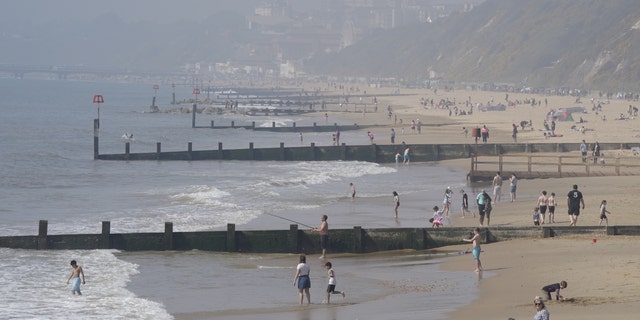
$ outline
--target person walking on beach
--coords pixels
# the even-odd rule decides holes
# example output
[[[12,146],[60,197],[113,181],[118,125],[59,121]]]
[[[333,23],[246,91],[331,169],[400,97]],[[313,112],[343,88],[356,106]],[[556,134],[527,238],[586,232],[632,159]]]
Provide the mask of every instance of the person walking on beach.
[[[548,203],[547,192],[543,189],[542,193],[537,200],[537,204],[536,204],[539,209],[539,211],[541,219],[540,223],[543,224],[545,223],[545,216],[547,211]]]
[[[550,319],[550,315],[542,299],[538,296],[536,296],[534,300],[534,305],[536,309],[536,313],[533,318],[533,320],[548,320]]]
[[[586,163],[587,153],[587,148],[586,141],[584,140],[582,140],[582,142],[580,145],[580,150],[582,158],[582,162],[585,163]]]
[[[503,182],[503,180],[500,174],[500,172],[497,172],[493,179],[492,183],[493,191],[493,198],[495,202],[496,203],[500,201],[501,199],[501,190]]]
[[[352,182],[349,184],[351,192],[351,197],[352,201],[355,201],[356,191],[355,185]]]
[[[461,189],[460,192],[462,195],[462,203],[461,207],[462,213],[462,218],[466,217],[465,216],[465,213],[469,213],[470,212],[468,202],[468,196],[464,189]],[[473,217],[475,218],[475,212],[471,212],[473,213]]]
[[[310,304],[310,291],[311,283],[309,275],[310,275],[310,268],[306,261],[306,257],[303,253],[299,257],[299,262],[296,268],[296,272],[294,277],[293,284],[295,287],[297,283],[299,298],[299,304],[302,305],[303,303],[305,294],[307,299],[307,304]]]
[[[76,260],[71,260],[70,265],[72,270],[67,282],[68,285],[72,280],[72,295],[82,295],[80,288],[80,284],[85,284],[85,276],[82,267],[77,264]]]
[[[606,200],[602,200],[600,207],[600,219],[599,226],[601,226],[604,221],[606,227],[607,225],[608,227],[608,219],[606,215],[608,213],[610,214],[611,212],[606,209],[607,202]]]
[[[518,179],[514,172],[512,174],[509,180],[510,182],[510,190],[511,202],[513,202],[516,200],[516,196],[517,184]]]
[[[398,209],[400,205],[399,196],[399,194],[395,191],[393,191],[393,195],[394,209],[395,218],[399,217],[398,216]]]
[[[395,138],[396,134],[394,128],[391,128],[391,132],[390,136],[391,144],[395,144]]]
[[[547,208],[549,212],[549,217],[548,221],[551,223],[555,223],[555,209],[557,205],[557,203],[555,197],[555,192],[554,194],[552,191],[551,196],[549,196],[547,200],[548,204],[547,203]]]
[[[330,298],[332,294],[338,294],[342,295],[343,299],[345,296],[345,292],[343,291],[336,291],[335,288],[337,283],[335,278],[335,274],[331,262],[325,262],[325,267],[328,271],[328,285],[326,291],[326,298],[327,304],[330,304]]]
[[[580,206],[582,206],[582,209],[585,209],[584,199],[582,193],[578,189],[578,185],[573,185],[573,189],[568,193],[567,199],[568,213],[570,216],[570,226],[576,226],[577,221],[580,213]]]
[[[327,219],[328,219],[327,215],[322,215],[321,220],[321,224],[317,227],[312,230],[319,232],[320,236],[321,243],[322,255],[318,258],[322,259],[326,259],[326,251],[329,239],[328,226]]]
[[[466,242],[471,242],[473,245],[472,253],[473,255],[473,259],[474,259],[476,263],[476,267],[475,272],[480,272],[482,271],[482,267],[480,259],[480,254],[481,250],[480,243],[481,239],[480,238],[480,230],[477,226],[473,230],[473,235],[470,239],[465,238],[461,239]]]

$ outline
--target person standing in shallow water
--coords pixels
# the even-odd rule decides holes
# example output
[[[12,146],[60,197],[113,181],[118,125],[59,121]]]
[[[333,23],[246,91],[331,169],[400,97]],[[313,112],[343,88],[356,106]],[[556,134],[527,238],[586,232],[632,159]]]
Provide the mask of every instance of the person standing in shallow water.
[[[466,238],[461,239],[466,242],[471,242],[473,245],[472,253],[473,255],[473,259],[474,259],[476,263],[476,267],[475,272],[480,272],[482,271],[482,267],[480,259],[480,254],[481,250],[480,243],[480,231],[478,227],[477,227],[473,229],[473,234],[471,238],[468,239]]]
[[[305,295],[307,299],[307,304],[310,304],[310,289],[311,285],[310,278],[310,268],[306,261],[306,256],[303,254],[299,256],[299,262],[296,268],[296,272],[294,277],[293,284],[295,287],[297,283],[297,285],[299,296],[299,304],[303,304]]]
[[[400,205],[399,196],[399,194],[395,191],[393,191],[393,193],[394,211],[395,218],[399,217],[398,216],[398,209]]]
[[[76,260],[71,260],[70,264],[72,269],[71,273],[67,281],[68,285],[73,278],[72,289],[72,294],[82,295],[80,288],[80,283],[85,284],[85,278],[83,270],[81,266],[77,265],[77,264]]]

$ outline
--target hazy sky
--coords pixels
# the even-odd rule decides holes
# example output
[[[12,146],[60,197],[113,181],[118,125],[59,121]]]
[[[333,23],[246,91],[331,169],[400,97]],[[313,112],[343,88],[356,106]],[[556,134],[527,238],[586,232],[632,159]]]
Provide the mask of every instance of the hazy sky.
[[[126,21],[152,20],[171,21],[187,19],[194,19],[201,20],[220,10],[250,9],[257,3],[262,3],[258,0],[242,0],[238,1],[232,0],[3,0],[3,7],[0,11],[0,19],[5,23],[31,23],[38,24],[53,21],[82,19],[89,21],[102,14],[111,12],[115,13]]]

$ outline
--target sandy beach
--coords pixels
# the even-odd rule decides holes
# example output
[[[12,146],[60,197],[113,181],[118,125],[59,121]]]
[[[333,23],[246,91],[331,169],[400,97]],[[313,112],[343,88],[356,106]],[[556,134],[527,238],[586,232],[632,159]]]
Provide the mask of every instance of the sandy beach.
[[[484,270],[479,276],[477,298],[468,300],[464,306],[446,314],[445,319],[530,319],[535,315],[534,297],[540,295],[543,286],[563,280],[568,281],[568,287],[561,292],[568,302],[551,301],[546,304],[552,319],[633,319],[640,308],[640,277],[637,273],[640,258],[636,253],[640,248],[637,237],[619,236],[607,236],[604,227],[601,234],[596,235],[514,240],[482,245],[481,258]],[[518,93],[509,93],[508,100],[519,102],[503,111],[478,112],[476,107],[472,115],[449,115],[448,109],[423,106],[420,99],[456,101],[457,110],[468,110],[466,102],[486,104],[491,101],[505,103],[506,93],[475,91],[444,91],[400,89],[400,95],[388,95],[396,90],[392,88],[366,88],[367,92],[362,100],[377,98],[380,112],[363,114],[359,113],[328,112],[329,118],[347,119],[360,124],[380,125],[374,131],[377,144],[390,144],[389,134],[392,127],[397,132],[396,143],[472,143],[471,133],[466,138],[462,127],[471,128],[486,125],[490,131],[489,143],[512,143],[512,125],[524,120],[533,122],[533,128],[519,129],[518,142],[577,143],[584,139],[588,142],[635,142],[640,135],[637,119],[613,120],[621,114],[627,115],[628,104],[636,106],[637,102],[618,100],[599,100],[598,95],[582,97],[582,103],[577,103],[576,98]],[[638,225],[632,195],[640,192],[638,177],[631,176],[596,177],[519,180],[516,201],[510,202],[507,180],[503,186],[502,199],[494,205],[489,228],[498,228],[502,226],[533,226],[532,214],[538,195],[544,190],[555,193],[558,204],[554,223],[561,226],[569,226],[566,198],[574,183],[584,195],[586,209],[582,210],[577,224],[594,226],[599,224],[599,207],[602,200],[608,200],[609,225]],[[557,121],[555,133],[560,137],[546,138],[542,126],[546,114],[553,109],[581,105],[587,108],[588,113],[573,115],[575,121]],[[385,310],[403,310],[410,304],[416,314],[429,313],[432,308],[427,302],[431,293],[404,295],[401,302],[385,299]],[[467,271],[474,276],[474,261],[469,254],[447,257],[440,265],[442,269],[450,271]],[[460,215],[458,190],[454,190],[456,204],[452,209],[453,226],[471,228],[479,225],[478,219],[468,215],[464,218]],[[309,314],[296,309],[277,314],[261,314],[262,319],[290,318],[295,319],[312,318]],[[438,165],[468,170],[469,159],[441,161]],[[471,244],[462,242],[458,245],[440,249],[453,252],[463,252],[471,249]],[[368,308],[364,303],[360,310],[357,303],[348,307],[354,319]],[[609,156],[630,156],[630,150],[601,150]],[[412,119],[424,122],[421,134],[412,132],[410,125]],[[205,319],[208,315],[178,314],[176,319]],[[473,190],[485,189],[490,192],[490,183],[473,185]],[[386,105],[391,106],[398,121],[387,116]],[[470,186],[467,191],[472,204],[476,196]],[[602,109],[597,115],[591,108],[600,102]],[[540,105],[532,106],[523,102],[532,100],[541,101]],[[585,126],[584,133],[574,128]],[[582,123],[576,123],[580,117],[584,118]],[[403,319],[400,312],[395,319]],[[360,92],[351,92],[352,98]]]
[[[640,249],[640,245],[635,237],[606,236],[605,229],[599,236],[578,236],[543,239],[523,239],[483,245],[482,261],[484,270],[498,274],[480,281],[480,297],[449,315],[448,319],[531,319],[535,313],[533,300],[543,286],[566,279],[568,285],[562,294],[571,301],[546,303],[553,319],[632,319],[640,308],[640,276],[636,275],[639,257],[633,253]],[[409,143],[470,143],[471,137],[464,138],[463,128],[487,126],[490,131],[490,143],[513,143],[511,135],[512,124],[525,120],[533,121],[533,129],[519,130],[517,137],[519,143],[548,141],[550,143],[579,142],[583,139],[588,142],[638,142],[639,132],[637,119],[615,120],[621,114],[626,116],[629,105],[637,106],[638,102],[619,100],[600,100],[596,94],[581,98],[582,103],[576,103],[576,97],[551,96],[517,93],[509,93],[509,101],[524,101],[535,99],[542,105],[519,104],[507,107],[506,111],[475,112],[471,115],[449,116],[449,110],[426,107],[420,104],[420,98],[456,101],[457,108],[466,110],[464,101],[471,99],[472,103],[504,102],[506,93],[473,91],[442,91],[401,89],[404,96],[379,99],[382,105],[391,105],[405,126],[404,135],[398,134],[397,140]],[[580,215],[577,225],[599,225],[599,206],[602,200],[608,200],[609,225],[637,225],[638,221],[632,194],[640,192],[638,177],[600,177],[523,180],[518,184],[518,193],[529,195],[510,203],[507,183],[503,188],[502,202],[496,203],[492,215],[491,226],[521,226],[532,225],[532,212],[541,191],[555,192],[558,203],[555,220],[558,225],[569,225],[566,198],[573,184],[577,184],[584,195],[586,208]],[[551,109],[581,105],[587,108],[587,114],[573,114],[574,121],[557,121],[555,132],[563,137],[545,138],[542,125],[546,115]],[[447,259],[442,267],[448,270],[473,270],[474,264],[470,255]],[[382,123],[391,121],[384,115],[368,115],[353,119],[363,123]],[[419,119],[426,124],[421,134],[410,134],[409,119]],[[454,225],[474,227],[478,225],[478,221],[469,217],[462,219],[458,214]],[[443,166],[468,168],[468,159],[441,162]],[[630,155],[629,150],[602,150],[607,155]],[[368,95],[388,93],[390,89],[368,89]],[[388,132],[379,132],[381,145],[387,142]],[[599,103],[603,107],[597,115],[591,108]],[[443,123],[447,125],[435,127],[427,125],[433,123]],[[585,126],[584,133],[571,128]],[[403,132],[399,125],[393,125],[397,133]],[[578,124],[580,116],[585,121]],[[470,245],[460,245],[462,250]]]

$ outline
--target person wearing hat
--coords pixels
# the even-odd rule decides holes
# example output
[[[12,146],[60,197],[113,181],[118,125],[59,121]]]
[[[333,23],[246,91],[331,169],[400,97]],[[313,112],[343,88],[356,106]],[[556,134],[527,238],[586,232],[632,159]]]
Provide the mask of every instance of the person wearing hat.
[[[541,297],[537,296],[534,299],[534,305],[536,309],[536,313],[533,318],[533,320],[548,320],[550,319],[550,315]]]

